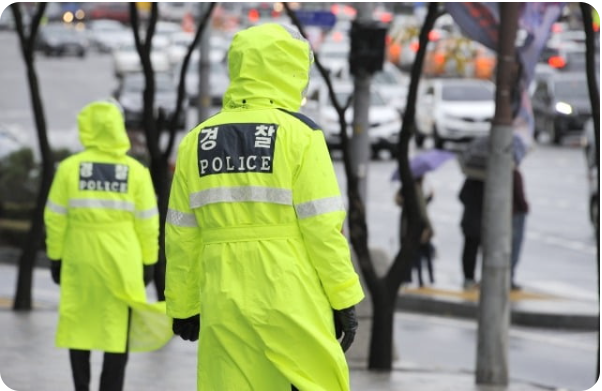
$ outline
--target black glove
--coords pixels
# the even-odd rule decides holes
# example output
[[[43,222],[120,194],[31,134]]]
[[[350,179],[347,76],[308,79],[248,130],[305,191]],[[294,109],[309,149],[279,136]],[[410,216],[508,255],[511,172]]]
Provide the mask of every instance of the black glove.
[[[200,328],[200,318],[199,314],[190,317],[185,319],[180,319],[174,318],[172,328],[174,334],[179,335],[183,340],[196,341],[198,340]]]
[[[153,281],[154,275],[154,265],[143,265],[143,275],[144,285],[147,286]]]
[[[350,308],[339,310],[333,310],[335,326],[335,334],[337,339],[343,337],[340,343],[343,351],[347,351],[353,342],[355,337],[358,326],[358,321],[356,315],[355,306],[348,307]]]
[[[61,264],[62,264],[61,260],[50,260],[50,268],[52,280],[58,285],[60,285]]]

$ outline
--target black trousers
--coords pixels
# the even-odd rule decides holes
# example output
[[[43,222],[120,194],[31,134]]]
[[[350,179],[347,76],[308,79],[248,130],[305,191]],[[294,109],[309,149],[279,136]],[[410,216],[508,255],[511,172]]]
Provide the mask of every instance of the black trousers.
[[[464,278],[474,280],[475,278],[475,271],[477,260],[478,253],[480,246],[481,242],[480,237],[465,236],[463,252],[462,259]]]
[[[114,353],[106,352],[104,353],[102,369],[99,388],[99,391],[122,391],[123,389],[125,374],[125,370],[128,358],[128,350],[129,341],[126,341],[126,348],[124,353]],[[91,352],[88,350],[83,350],[69,349],[71,369],[75,387],[75,391],[89,391],[89,386],[91,377],[90,364],[90,358]],[[128,336],[131,319],[131,309],[128,309],[128,319],[127,330]]]
[[[128,353],[113,353],[105,352],[104,354],[99,391],[121,391],[123,387],[125,375],[125,370],[128,358]],[[90,377],[90,356],[91,352],[87,350],[78,350],[73,349],[69,350],[72,373],[75,386],[75,391],[89,391]]]

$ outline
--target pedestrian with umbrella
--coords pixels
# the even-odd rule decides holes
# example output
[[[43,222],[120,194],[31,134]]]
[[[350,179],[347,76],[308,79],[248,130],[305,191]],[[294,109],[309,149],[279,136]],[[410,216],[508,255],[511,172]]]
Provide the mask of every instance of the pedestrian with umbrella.
[[[429,276],[430,283],[434,283],[434,277],[432,263],[435,250],[431,240],[434,235],[434,230],[430,221],[427,210],[427,206],[433,198],[433,192],[431,188],[425,192],[424,178],[427,173],[436,169],[456,155],[448,151],[437,149],[433,149],[415,156],[410,161],[410,168],[416,189],[418,200],[418,206],[420,210],[421,222],[420,232],[421,232],[419,248],[411,268],[404,272],[404,282],[412,282],[411,269],[416,269],[418,278],[419,286],[424,286],[422,275],[422,261],[425,260]],[[402,241],[408,230],[408,222],[407,215],[402,211],[401,224],[400,228]],[[402,208],[404,204],[402,194],[401,186],[396,195],[395,200],[396,204]],[[399,170],[395,170],[391,180],[400,180]]]

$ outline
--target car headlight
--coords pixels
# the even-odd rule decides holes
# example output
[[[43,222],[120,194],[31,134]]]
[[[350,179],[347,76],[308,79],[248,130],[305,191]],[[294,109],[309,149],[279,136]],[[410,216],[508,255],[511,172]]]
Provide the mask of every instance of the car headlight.
[[[572,113],[572,108],[570,104],[563,102],[557,102],[555,106],[556,111],[562,114],[569,115]]]

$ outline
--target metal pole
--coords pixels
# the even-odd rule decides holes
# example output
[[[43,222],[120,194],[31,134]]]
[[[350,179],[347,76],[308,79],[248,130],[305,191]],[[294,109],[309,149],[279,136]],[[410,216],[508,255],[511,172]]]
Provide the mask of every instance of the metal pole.
[[[210,61],[209,56],[211,23],[209,20],[208,24],[202,34],[199,50],[200,57],[199,62],[199,79],[197,108],[198,110],[198,122],[200,123],[209,117],[209,110],[211,105],[210,86],[209,74],[210,68]],[[209,3],[201,2],[199,5],[199,20],[206,13],[209,8]]]
[[[491,130],[483,210],[483,250],[482,281],[478,314],[478,339],[476,373],[476,383],[482,384],[508,385],[508,332],[510,320],[509,299],[510,277],[512,177],[512,156],[513,118],[511,106],[512,89],[515,84],[516,72],[515,41],[518,22],[518,12],[520,4],[503,2],[500,6],[497,83],[496,94],[496,109]]]
[[[354,86],[353,115],[353,132],[350,142],[350,154],[352,169],[357,175],[359,193],[365,205],[367,205],[367,187],[368,167],[371,155],[371,151],[369,135],[370,124],[369,119],[370,96],[371,76],[368,72],[364,73],[355,77]],[[364,21],[368,22],[372,20],[373,4],[368,2],[356,3],[357,7],[358,22]]]

